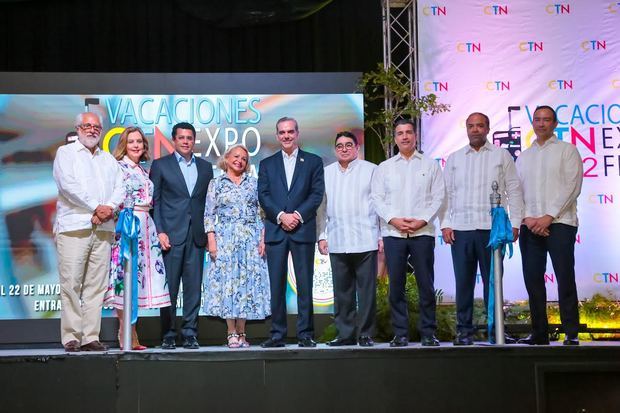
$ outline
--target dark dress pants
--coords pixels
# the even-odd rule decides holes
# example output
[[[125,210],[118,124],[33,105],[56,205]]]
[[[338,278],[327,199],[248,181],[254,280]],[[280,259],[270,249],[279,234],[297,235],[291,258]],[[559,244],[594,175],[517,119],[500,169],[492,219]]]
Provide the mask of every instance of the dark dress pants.
[[[376,286],[377,264],[377,250],[358,253],[329,253],[331,266],[334,292],[334,315],[339,338],[347,340],[357,340],[358,336],[372,337],[374,333],[374,325],[376,309]]]
[[[298,315],[297,320],[297,335],[298,339],[307,338],[313,338],[314,333],[313,316],[313,301],[312,296],[314,261],[315,243],[301,243],[293,241],[287,236],[284,240],[276,243],[266,243],[266,251],[270,282],[271,300],[271,323],[271,339],[276,340],[284,340],[287,335],[287,323],[286,292],[289,251],[291,254],[296,278]]]
[[[575,282],[574,257],[574,248],[577,231],[577,227],[558,223],[549,226],[550,235],[546,237],[535,235],[525,225],[521,226],[520,242],[524,279],[529,298],[532,326],[532,333],[535,339],[548,339],[548,323],[546,309],[547,300],[546,296],[545,275],[548,252],[551,259],[558,286],[558,293],[561,323],[567,336],[577,338],[579,321],[577,288]]]
[[[169,250],[163,252],[163,257],[171,302],[171,307],[160,308],[161,328],[163,338],[169,338],[176,339],[177,335],[176,318],[176,306],[181,280],[183,287],[183,314],[181,334],[185,338],[193,336],[197,338],[198,328],[198,313],[200,308],[202,279],[203,273],[205,248],[196,245],[191,230],[188,230],[185,242],[178,245],[172,245]]]
[[[454,230],[455,240],[451,247],[456,286],[456,303],[457,323],[456,330],[458,335],[471,337],[474,333],[473,316],[474,292],[476,281],[477,268],[480,267],[480,271],[483,282],[485,309],[488,308],[489,280],[491,257],[491,249],[487,247],[489,240],[490,230],[482,230],[460,231]]]
[[[422,337],[432,336],[436,329],[436,302],[434,284],[434,254],[435,238],[430,236],[419,236],[410,238],[388,237],[383,237],[386,261],[389,277],[389,299],[391,310],[391,319],[394,332],[397,336],[409,337],[408,328],[408,309],[405,291],[406,277],[408,257],[411,256],[411,261],[414,267],[414,272],[419,294],[420,319],[418,329]]]

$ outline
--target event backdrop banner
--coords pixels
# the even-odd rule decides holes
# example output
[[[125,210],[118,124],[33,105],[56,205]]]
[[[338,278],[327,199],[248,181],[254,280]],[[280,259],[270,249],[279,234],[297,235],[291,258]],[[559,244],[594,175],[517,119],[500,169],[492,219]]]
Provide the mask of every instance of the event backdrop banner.
[[[361,94],[210,95],[0,95],[0,155],[2,166],[0,173],[0,319],[54,318],[59,316],[60,300],[53,230],[57,191],[52,175],[52,164],[57,148],[63,144],[67,133],[74,130],[75,116],[86,109],[100,113],[103,119],[101,146],[105,151],[113,151],[121,132],[128,126],[139,125],[146,133],[152,158],[158,158],[174,151],[170,137],[172,126],[179,121],[191,122],[198,132],[194,154],[215,163],[227,147],[240,143],[246,144],[250,153],[251,173],[256,176],[259,162],[280,149],[274,133],[276,121],[283,116],[291,116],[299,121],[301,147],[321,156],[326,164],[334,161],[333,140],[337,132],[350,129],[363,144],[363,99]],[[333,296],[329,260],[316,252],[314,290],[315,312],[332,312]],[[296,313],[296,302],[294,273],[290,264],[287,299],[289,312]],[[158,314],[159,311],[141,312],[141,315]],[[214,174],[219,174],[220,170],[214,167]],[[111,315],[110,308],[104,314]]]
[[[530,124],[536,105],[550,105],[557,111],[559,122],[556,132],[558,138],[575,145],[583,158],[584,184],[578,203],[579,227],[576,246],[576,274],[579,299],[587,299],[598,293],[620,295],[618,236],[620,232],[619,198],[620,178],[620,2],[606,0],[555,2],[535,0],[495,3],[472,0],[448,0],[432,3],[418,1],[419,77],[421,94],[435,93],[441,102],[451,104],[450,112],[424,118],[422,126],[422,150],[443,165],[450,154],[468,143],[464,121],[470,112],[483,112],[491,118],[489,140],[508,149],[515,156],[530,146],[535,137]],[[436,255],[436,287],[449,299],[454,297],[454,279],[450,249],[438,237]],[[505,298],[509,300],[527,299],[522,274],[518,245],[514,257],[505,260]],[[557,281],[550,260],[545,275],[549,300],[557,300]],[[482,295],[481,281],[478,276],[477,297]]]

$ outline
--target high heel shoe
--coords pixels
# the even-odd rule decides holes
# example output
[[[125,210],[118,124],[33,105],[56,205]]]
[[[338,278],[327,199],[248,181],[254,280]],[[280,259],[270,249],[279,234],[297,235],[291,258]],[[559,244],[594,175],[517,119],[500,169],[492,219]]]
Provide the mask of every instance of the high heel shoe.
[[[137,332],[135,329],[135,325],[132,331],[132,350],[137,351],[142,351],[147,349],[147,347],[140,344],[140,343],[138,339]]]
[[[136,344],[132,344],[132,350],[137,351],[142,351],[147,349],[149,348],[145,346],[140,344],[134,345]],[[121,350],[123,350],[123,346],[121,344],[120,349]]]
[[[239,343],[239,347],[243,348],[247,348],[250,347],[250,343],[246,340],[246,333],[244,332],[240,332],[242,333],[238,333]]]
[[[145,346],[140,344],[138,340],[137,334],[134,330],[132,333],[132,350],[137,351],[142,351],[147,349],[149,348]],[[121,336],[121,332],[119,331],[117,338],[119,343],[119,347],[122,352],[123,349],[123,342]]]
[[[228,348],[236,348],[240,347],[240,344],[238,340],[239,336],[236,332],[234,332],[227,335],[227,344]]]
[[[145,346],[140,344],[132,344],[132,350],[137,351],[141,351],[146,350],[149,348]],[[120,350],[123,350],[123,346],[121,344],[120,346]]]

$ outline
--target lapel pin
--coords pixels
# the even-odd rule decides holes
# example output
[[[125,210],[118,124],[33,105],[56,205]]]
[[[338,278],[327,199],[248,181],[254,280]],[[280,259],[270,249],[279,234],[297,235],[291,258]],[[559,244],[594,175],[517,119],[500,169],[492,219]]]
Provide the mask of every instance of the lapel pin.
[[[300,162],[304,162],[304,158],[300,158]]]

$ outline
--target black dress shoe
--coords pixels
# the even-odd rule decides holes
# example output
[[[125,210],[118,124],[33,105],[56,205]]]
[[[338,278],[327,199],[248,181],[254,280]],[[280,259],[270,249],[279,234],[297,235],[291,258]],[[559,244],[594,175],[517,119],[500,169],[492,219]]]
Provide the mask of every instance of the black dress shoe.
[[[516,342],[519,344],[534,345],[549,345],[549,339],[547,338],[542,338],[536,337],[532,335],[530,335],[525,338],[520,339]]]
[[[453,342],[454,346],[468,346],[473,345],[473,340],[471,336],[467,335],[457,335],[457,336]]]
[[[325,343],[329,346],[337,347],[338,346],[343,346],[356,345],[357,343],[354,339],[350,339],[336,338],[336,339],[329,341]]]
[[[429,336],[425,336],[421,338],[421,345],[424,346],[439,346],[440,344],[436,337],[433,335]]]
[[[175,339],[173,338],[167,337],[169,338],[164,338],[161,345],[161,349],[166,350],[174,350],[176,347]]]
[[[408,346],[409,341],[407,337],[401,336],[395,336],[390,343],[389,342],[390,347],[404,347]]]
[[[504,336],[504,344],[513,344],[517,343],[517,340],[514,338],[506,334]],[[493,335],[489,338],[489,342],[492,344],[496,344],[496,340],[494,335]]]
[[[579,339],[576,337],[566,337],[563,342],[563,345],[568,346],[579,346]]]
[[[372,338],[368,336],[360,336],[359,340],[358,341],[359,346],[366,347],[370,347],[374,346],[374,342]]]
[[[271,338],[270,338],[260,344],[261,348],[268,348],[285,347],[285,343],[283,340],[279,340]]]
[[[298,346],[301,347],[316,347],[317,343],[311,338],[310,337],[306,337],[304,338],[300,338],[298,342]]]
[[[200,347],[199,343],[196,337],[194,336],[189,336],[184,338],[183,344],[183,348],[188,349],[199,349]]]

